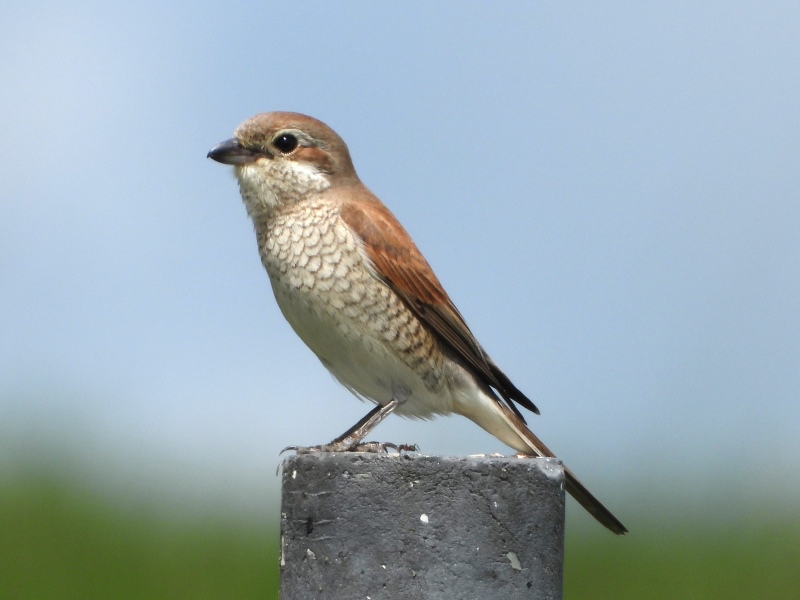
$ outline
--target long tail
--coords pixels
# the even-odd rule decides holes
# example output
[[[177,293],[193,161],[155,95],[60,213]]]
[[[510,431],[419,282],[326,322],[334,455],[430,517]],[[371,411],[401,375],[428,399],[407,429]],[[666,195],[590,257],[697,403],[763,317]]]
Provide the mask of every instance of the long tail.
[[[588,490],[574,475],[566,466],[565,473],[566,489],[573,498],[582,506],[599,522],[615,534],[622,535],[628,533],[627,528],[598,500],[591,494]]]
[[[499,401],[492,401],[494,415],[489,416],[485,411],[471,411],[462,413],[502,441],[520,452],[541,457],[556,457],[551,450],[527,427],[523,421],[508,408]],[[567,492],[599,522],[615,534],[622,535],[628,533],[627,528],[598,500],[580,482],[570,470],[565,466],[565,480]]]

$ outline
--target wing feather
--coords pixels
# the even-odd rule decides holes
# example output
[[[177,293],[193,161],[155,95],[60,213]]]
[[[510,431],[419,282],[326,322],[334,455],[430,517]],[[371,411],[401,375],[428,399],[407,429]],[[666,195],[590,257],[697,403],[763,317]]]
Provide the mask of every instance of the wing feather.
[[[462,316],[448,296],[429,265],[408,234],[388,209],[374,198],[342,204],[341,217],[361,238],[364,249],[379,277],[396,292],[415,315],[421,321],[472,370],[475,375],[488,386],[496,390],[518,417],[524,420],[514,402],[537,414],[539,409],[510,380],[489,357],[470,330]]]

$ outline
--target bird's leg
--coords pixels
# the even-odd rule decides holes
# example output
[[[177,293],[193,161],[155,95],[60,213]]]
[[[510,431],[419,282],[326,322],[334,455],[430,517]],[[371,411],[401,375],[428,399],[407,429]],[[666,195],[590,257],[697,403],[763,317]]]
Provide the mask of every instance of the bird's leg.
[[[408,451],[416,450],[416,446],[403,444],[399,446],[394,444],[377,442],[370,442],[362,443],[363,438],[367,435],[399,406],[399,401],[394,399],[385,405],[378,405],[343,434],[327,444],[309,447],[291,446],[286,448],[282,451],[293,450],[300,454],[319,452],[368,452],[377,453],[384,452],[389,448]]]
[[[392,446],[373,442],[362,444],[361,442],[370,432],[399,406],[399,402],[393,399],[384,406],[378,405],[343,434],[332,441],[329,445],[333,446],[340,445],[351,451],[356,451],[379,452],[385,451],[385,447],[379,446]]]

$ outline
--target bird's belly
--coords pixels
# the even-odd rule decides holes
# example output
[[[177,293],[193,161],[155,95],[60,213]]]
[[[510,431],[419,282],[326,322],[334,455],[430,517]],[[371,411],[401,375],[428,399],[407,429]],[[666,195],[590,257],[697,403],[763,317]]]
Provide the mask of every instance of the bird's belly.
[[[345,300],[334,295],[310,293],[306,290],[298,290],[273,279],[273,290],[282,313],[297,334],[339,382],[359,396],[383,405],[395,398],[401,402],[396,412],[402,415],[423,418],[452,412],[452,401],[443,371],[444,365],[433,366],[399,348],[406,345],[396,343],[399,336],[386,316],[392,314],[385,297],[370,307],[347,305],[340,307]]]
[[[447,382],[446,365],[437,342],[389,287],[372,275],[349,232],[333,222],[324,225],[309,235],[307,223],[298,241],[282,230],[274,231],[262,246],[262,259],[269,274],[276,300],[284,316],[298,335],[337,379],[357,395],[383,405],[394,399],[400,400],[397,414],[421,418],[452,412],[452,400]],[[310,245],[302,240],[327,242]]]

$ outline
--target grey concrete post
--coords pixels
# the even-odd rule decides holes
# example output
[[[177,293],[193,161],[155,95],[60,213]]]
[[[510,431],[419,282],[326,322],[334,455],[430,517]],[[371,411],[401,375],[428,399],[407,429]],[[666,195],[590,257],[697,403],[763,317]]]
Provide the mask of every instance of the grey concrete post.
[[[404,600],[427,599],[561,599],[564,528],[564,471],[558,459],[490,457],[453,458],[411,455],[376,455],[351,453],[296,455],[283,462],[281,532],[281,600],[341,599]]]

